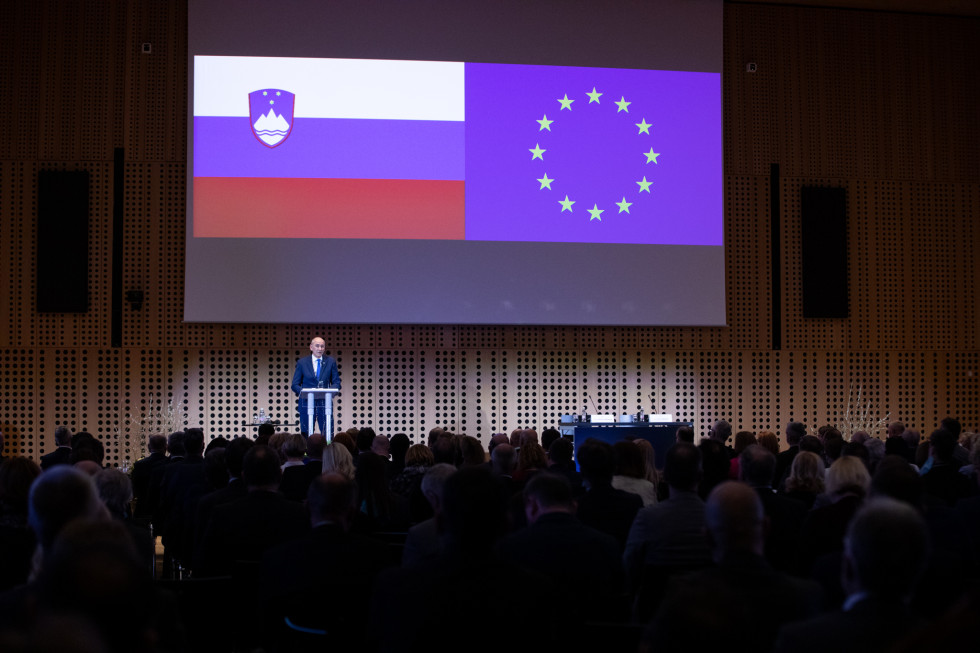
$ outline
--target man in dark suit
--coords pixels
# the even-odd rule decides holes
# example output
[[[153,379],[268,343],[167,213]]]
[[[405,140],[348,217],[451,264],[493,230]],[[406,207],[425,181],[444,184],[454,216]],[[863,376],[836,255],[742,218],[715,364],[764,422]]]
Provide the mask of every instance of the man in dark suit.
[[[199,576],[229,575],[238,561],[258,562],[265,551],[281,543],[308,535],[310,527],[305,508],[299,503],[286,500],[278,491],[281,475],[279,456],[273,449],[264,445],[255,445],[245,454],[242,473],[248,493],[240,499],[214,508],[202,542],[202,565],[197,571]]]
[[[613,488],[611,483],[615,467],[614,451],[610,444],[589,438],[578,450],[578,460],[581,470],[585,492],[578,497],[577,517],[586,525],[613,536],[619,544],[621,549],[625,547],[632,523],[642,505],[642,499],[637,495]]]
[[[132,476],[133,493],[136,500],[135,517],[148,517],[151,513],[148,503],[148,490],[154,469],[167,464],[167,438],[162,435],[151,435],[148,440],[148,449],[149,455],[139,460],[133,465]]]
[[[790,422],[786,427],[785,431],[786,441],[789,446],[787,450],[780,452],[776,457],[776,467],[773,482],[777,488],[781,488],[788,476],[792,463],[799,451],[799,445],[801,440],[806,434],[806,430],[805,425],[799,422]]]
[[[229,480],[226,486],[205,495],[198,501],[194,525],[193,566],[195,570],[200,566],[202,557],[201,549],[204,535],[214,510],[218,506],[223,505],[244,497],[248,492],[242,477],[242,472],[244,456],[254,445],[253,441],[246,437],[240,437],[232,440],[225,449],[225,463],[229,476]]]
[[[757,493],[745,484],[729,481],[716,486],[709,495],[705,511],[705,523],[712,545],[712,557],[716,566],[674,580],[645,638],[652,651],[712,651],[769,651],[781,625],[814,616],[820,611],[822,596],[819,586],[813,581],[797,579],[772,569],[763,558],[765,515]],[[758,613],[760,605],[766,605],[764,617]]]
[[[888,498],[876,498],[865,504],[854,517],[848,529],[844,544],[842,579],[847,597],[841,610],[806,621],[785,626],[780,632],[774,650],[778,652],[868,652],[888,650],[918,623],[907,606],[907,600],[925,567],[929,545],[927,527],[922,517],[911,505]]]
[[[71,449],[70,445],[72,437],[71,429],[64,425],[56,427],[54,437],[57,448],[53,451],[41,456],[40,461],[40,466],[42,470],[46,470],[52,467],[59,465],[69,464],[69,459],[71,455]]]
[[[772,453],[759,445],[749,445],[740,455],[740,479],[754,489],[759,495],[769,526],[768,533],[765,538],[765,558],[777,571],[790,572],[796,568],[798,547],[801,529],[808,512],[807,506],[802,502],[777,494],[772,487],[776,458]]]
[[[314,337],[309,346],[313,356],[301,358],[297,363],[291,386],[292,391],[298,396],[298,411],[302,435],[307,436],[309,430],[306,400],[300,393],[303,388],[333,388],[340,389],[340,378],[336,362],[332,357],[324,355],[325,347],[325,341],[319,337]],[[321,433],[326,434],[324,399],[317,399],[315,405],[315,418]]]

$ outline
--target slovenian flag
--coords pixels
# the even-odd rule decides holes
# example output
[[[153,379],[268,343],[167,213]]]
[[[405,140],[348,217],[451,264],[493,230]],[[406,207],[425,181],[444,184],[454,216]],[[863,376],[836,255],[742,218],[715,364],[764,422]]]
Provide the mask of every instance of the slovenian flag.
[[[197,237],[356,238],[721,245],[722,239],[722,191],[720,74],[710,73],[442,62],[197,56],[194,63],[193,235]]]

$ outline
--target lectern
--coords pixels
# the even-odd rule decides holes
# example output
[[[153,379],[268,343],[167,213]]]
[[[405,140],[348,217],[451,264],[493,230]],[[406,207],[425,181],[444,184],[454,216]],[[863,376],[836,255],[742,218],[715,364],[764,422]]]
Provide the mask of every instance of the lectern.
[[[325,424],[326,426],[324,435],[327,443],[332,442],[333,425],[332,414],[332,402],[335,395],[339,393],[339,390],[335,388],[305,388],[300,391],[300,396],[305,399],[307,408],[307,423],[308,427],[307,434],[313,434],[315,423],[315,407],[317,398],[322,398],[325,415]]]

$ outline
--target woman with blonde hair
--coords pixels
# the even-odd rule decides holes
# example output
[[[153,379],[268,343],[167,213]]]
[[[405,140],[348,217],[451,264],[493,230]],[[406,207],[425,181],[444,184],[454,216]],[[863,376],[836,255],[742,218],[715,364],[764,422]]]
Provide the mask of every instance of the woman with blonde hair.
[[[808,509],[812,508],[817,496],[823,492],[825,488],[824,478],[825,474],[825,467],[821,457],[811,452],[804,451],[797,454],[791,465],[790,473],[785,482],[785,496],[805,503]]]
[[[334,472],[340,474],[353,483],[355,476],[355,470],[352,457],[349,451],[343,444],[337,442],[333,442],[324,446],[322,457],[322,474]]]
[[[825,478],[827,505],[812,509],[803,523],[800,536],[800,573],[810,574],[814,563],[822,555],[843,551],[843,539],[850,521],[863,502],[869,490],[871,479],[866,467],[860,458],[853,456],[842,456],[833,462],[828,470]]]

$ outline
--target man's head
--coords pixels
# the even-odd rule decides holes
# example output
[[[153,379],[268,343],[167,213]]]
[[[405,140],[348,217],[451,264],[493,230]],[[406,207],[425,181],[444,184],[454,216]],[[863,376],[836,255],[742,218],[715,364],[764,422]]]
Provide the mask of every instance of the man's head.
[[[282,448],[287,460],[296,461],[302,460],[305,455],[307,447],[306,441],[300,433],[287,434],[283,443]]]
[[[369,427],[364,427],[359,430],[356,439],[356,443],[357,449],[361,452],[370,451],[376,435],[375,431]]]
[[[916,507],[920,506],[922,495],[922,478],[919,474],[908,462],[907,457],[896,455],[887,455],[877,467],[871,482],[871,495],[888,497],[905,502]]]
[[[685,425],[678,428],[675,434],[675,442],[681,442],[694,443],[694,432],[692,428]]]
[[[315,477],[311,483],[307,495],[307,505],[310,516],[311,525],[315,526],[327,522],[340,524],[346,531],[349,527],[353,516],[356,493],[356,487],[353,481],[337,473],[327,473]]]
[[[133,498],[132,484],[128,476],[117,469],[102,469],[93,477],[99,495],[108,510],[115,515],[126,515],[129,511],[129,505]]]
[[[590,486],[607,485],[611,483],[615,468],[615,454],[612,446],[608,443],[593,439],[587,439],[579,448],[577,452],[577,459],[583,477]]]
[[[842,585],[849,596],[862,592],[885,597],[907,597],[924,569],[930,545],[926,524],[916,509],[910,505],[890,498],[879,497],[869,500],[854,516],[845,535],[842,565]]]
[[[571,466],[574,449],[573,442],[564,438],[559,438],[552,443],[548,450],[548,458],[552,464],[567,466]]]
[[[956,438],[952,432],[944,428],[936,429],[931,435],[929,439],[931,456],[938,462],[946,463],[952,461],[956,443]]]
[[[806,428],[804,424],[800,422],[793,421],[788,423],[785,430],[786,439],[788,446],[798,446],[803,437],[806,435]]]
[[[310,460],[321,460],[323,450],[326,443],[326,439],[324,435],[319,433],[314,433],[309,436],[306,442],[307,451],[307,455]]]
[[[905,424],[896,421],[889,424],[886,431],[886,437],[896,437],[901,436],[905,429]]]
[[[70,446],[72,435],[72,431],[64,425],[56,427],[54,435],[55,443],[58,446]]]
[[[533,525],[541,516],[552,513],[558,513],[575,514],[576,506],[569,481],[563,476],[546,472],[539,472],[531,477],[524,489],[523,494],[526,515],[528,524]]]
[[[370,450],[377,455],[382,457],[387,460],[390,454],[390,441],[385,435],[377,435],[372,441]]]
[[[253,441],[245,437],[240,437],[232,440],[225,449],[225,462],[230,478],[241,479],[243,464],[244,457],[248,450],[255,446]]]
[[[516,463],[516,453],[514,447],[507,443],[503,443],[496,446],[493,450],[491,454],[492,469],[494,474],[508,476],[513,473]]]
[[[439,514],[442,510],[444,495],[444,491],[446,480],[457,471],[454,466],[444,463],[440,463],[432,466],[425,472],[421,484],[421,489],[423,494],[433,509],[435,514]]]
[[[718,420],[713,425],[709,431],[709,437],[723,443],[727,443],[728,440],[732,433],[732,426],[725,420]]]
[[[560,433],[557,429],[549,428],[542,431],[541,438],[541,445],[544,450],[548,451],[552,443],[561,437]]]
[[[906,442],[911,452],[913,452],[917,449],[922,439],[921,433],[919,431],[912,429],[906,429],[901,435]]]
[[[853,444],[863,444],[868,441],[871,437],[867,431],[862,430],[858,430],[852,434],[849,442]]]
[[[56,466],[43,473],[33,484],[30,491],[28,521],[36,536],[43,552],[49,550],[59,532],[70,522],[75,519],[99,519],[107,517],[104,505],[98,496],[92,477],[70,466]]]
[[[494,433],[491,437],[488,447],[489,452],[492,454],[494,448],[500,444],[508,444],[509,442],[508,435],[504,433]]]
[[[184,456],[186,451],[184,444],[186,436],[185,431],[176,431],[169,434],[167,447],[171,456]]]
[[[705,520],[708,533],[713,545],[713,555],[715,562],[720,562],[728,553],[750,553],[762,556],[764,546],[765,518],[763,507],[757,492],[746,484],[732,481],[726,481],[716,486],[709,494],[705,509]]]
[[[204,450],[204,437],[203,430],[199,428],[190,428],[186,429],[186,436],[184,442],[185,450],[188,457],[198,457],[202,455]]]
[[[745,448],[739,457],[739,472],[742,481],[752,487],[765,488],[771,487],[776,465],[776,457],[762,446],[754,444]]]
[[[962,431],[962,426],[958,419],[951,417],[946,417],[941,421],[940,428],[949,432],[953,435],[954,441],[958,441],[960,435]]]
[[[276,491],[281,481],[280,459],[275,450],[265,445],[254,445],[245,455],[243,461],[243,479],[249,491],[261,490]]]
[[[77,434],[73,445],[69,459],[70,464],[75,464],[81,461],[90,461],[101,468],[103,464],[105,452],[104,445],[90,434],[85,432]]]
[[[695,491],[701,478],[702,471],[700,450],[694,445],[681,442],[673,445],[667,452],[664,467],[664,477],[670,487],[686,491]]]
[[[310,346],[310,350],[315,358],[320,358],[323,356],[325,349],[325,342],[322,338],[318,337],[314,337],[311,341]]]
[[[151,454],[156,453],[165,453],[167,449],[167,438],[159,434],[149,436],[147,448]]]

